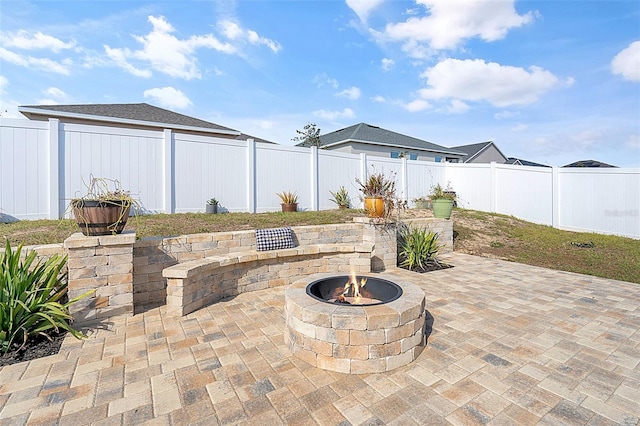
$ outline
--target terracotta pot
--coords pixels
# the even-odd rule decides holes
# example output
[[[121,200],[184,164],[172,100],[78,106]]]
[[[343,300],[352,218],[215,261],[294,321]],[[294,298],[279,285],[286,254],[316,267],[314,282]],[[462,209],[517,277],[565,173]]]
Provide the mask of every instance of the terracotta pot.
[[[367,211],[369,217],[384,217],[385,207],[383,198],[378,197],[368,197],[364,199],[365,210]]]
[[[283,203],[282,205],[281,203],[282,212],[296,212],[297,210],[297,203],[289,204],[287,204]]]
[[[73,200],[73,212],[77,223],[80,228],[82,233],[87,236],[94,236],[120,234],[123,230],[129,217],[130,208],[130,204],[121,200],[98,201],[94,200]]]

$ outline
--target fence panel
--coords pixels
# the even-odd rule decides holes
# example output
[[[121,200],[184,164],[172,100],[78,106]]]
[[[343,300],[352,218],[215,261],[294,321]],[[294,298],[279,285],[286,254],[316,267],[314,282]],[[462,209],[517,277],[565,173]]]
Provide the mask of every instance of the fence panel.
[[[446,177],[440,181],[443,187],[450,183],[457,196],[457,206],[465,208],[484,211],[491,211],[491,164],[453,164],[447,164]]]
[[[48,218],[49,208],[49,144],[49,123],[31,122],[26,120],[2,119],[0,129],[0,222]]]
[[[551,168],[537,167],[529,167],[513,165],[495,165],[495,172],[496,191],[495,198],[495,212],[514,216],[531,222],[548,225],[552,225],[553,207],[553,193],[552,184],[553,176]]]
[[[85,195],[91,176],[96,177],[118,180],[123,189],[130,191],[134,198],[139,201],[144,211],[154,212],[163,210],[163,194],[162,190],[163,172],[161,165],[162,151],[162,133],[158,132],[72,124],[61,124],[60,135],[60,143],[64,161],[64,190],[59,194],[67,207],[71,198]]]
[[[439,182],[446,184],[446,180],[445,176],[447,171],[447,164],[443,163],[434,163],[422,161],[407,161],[407,198],[409,206],[413,206],[412,200],[419,197],[427,197],[435,185]]]
[[[565,168],[558,170],[559,192],[560,205],[559,210],[559,227],[567,230],[584,231],[623,235],[635,238],[640,238],[640,169],[604,169],[590,170]]]
[[[361,203],[359,198],[361,194],[355,180],[360,175],[360,157],[349,154],[326,150],[318,150],[318,176],[320,176],[318,189],[320,210],[333,209],[337,208],[337,205],[331,201],[332,197],[329,191],[335,192],[343,185],[348,192],[351,200],[351,207],[355,208],[359,207]]]
[[[174,134],[174,184],[175,212],[201,212],[205,210],[206,201],[215,197],[220,203],[219,211],[244,212],[248,211],[247,200],[247,187],[248,183],[247,168],[247,142],[227,139],[180,134]]]
[[[281,211],[281,201],[276,194],[285,191],[297,192],[299,197],[298,210],[310,210],[313,194],[311,177],[312,173],[312,150],[308,148],[296,147],[289,147],[258,143],[256,147],[256,203],[258,212]]]
[[[394,181],[396,190],[396,195],[401,198],[404,198],[403,183],[403,178],[402,174],[403,168],[403,163],[402,159],[395,159],[372,156],[366,156],[366,172],[368,176],[375,173],[384,173],[385,177]]]

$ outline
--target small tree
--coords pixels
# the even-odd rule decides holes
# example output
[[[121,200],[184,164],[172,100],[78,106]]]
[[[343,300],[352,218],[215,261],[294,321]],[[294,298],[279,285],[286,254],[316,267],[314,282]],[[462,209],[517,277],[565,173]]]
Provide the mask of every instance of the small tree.
[[[302,146],[309,146],[307,147],[315,146],[320,147],[322,143],[321,144],[320,137],[320,129],[313,123],[309,123],[303,127],[304,130],[295,130],[299,134],[291,140],[298,142],[302,142]]]

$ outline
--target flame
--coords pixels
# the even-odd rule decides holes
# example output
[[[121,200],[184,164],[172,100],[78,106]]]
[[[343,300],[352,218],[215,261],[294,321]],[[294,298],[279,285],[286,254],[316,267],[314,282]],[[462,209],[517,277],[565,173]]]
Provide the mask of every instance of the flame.
[[[352,295],[355,299],[356,305],[362,296],[360,291],[366,284],[367,278],[361,278],[359,283],[357,278],[353,272],[344,287],[344,290],[342,294],[343,297],[347,297],[351,288],[352,291]]]

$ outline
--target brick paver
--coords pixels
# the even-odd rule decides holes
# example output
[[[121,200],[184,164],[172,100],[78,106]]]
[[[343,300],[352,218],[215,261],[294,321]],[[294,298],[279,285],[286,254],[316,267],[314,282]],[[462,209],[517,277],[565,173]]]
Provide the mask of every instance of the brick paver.
[[[111,319],[92,329],[89,340],[66,339],[59,355],[0,368],[0,424],[111,424],[206,425],[249,424],[352,425],[363,424],[430,425],[518,424],[569,425],[606,424],[638,425],[640,419],[640,285],[453,253],[443,257],[456,267],[423,275],[396,270],[386,272],[417,284],[425,291],[430,329],[426,350],[411,364],[383,374],[349,375],[319,370],[292,356],[283,341],[284,287],[262,290],[226,299],[181,318],[169,317],[163,306],[133,317]]]

